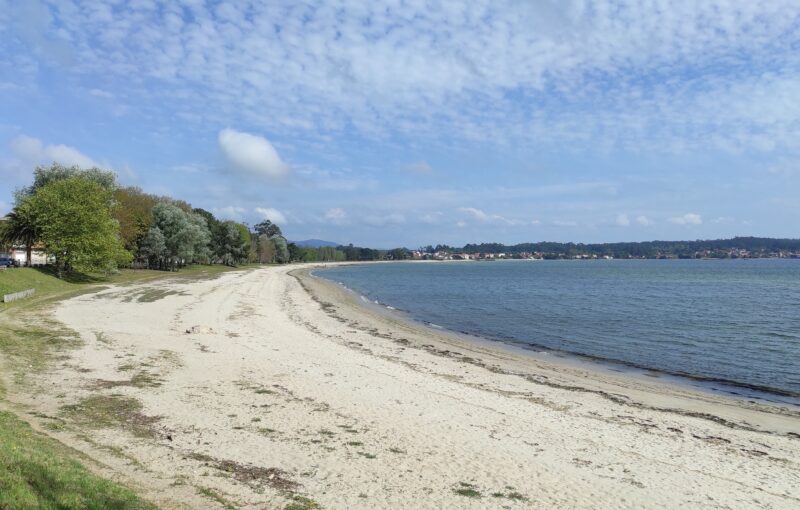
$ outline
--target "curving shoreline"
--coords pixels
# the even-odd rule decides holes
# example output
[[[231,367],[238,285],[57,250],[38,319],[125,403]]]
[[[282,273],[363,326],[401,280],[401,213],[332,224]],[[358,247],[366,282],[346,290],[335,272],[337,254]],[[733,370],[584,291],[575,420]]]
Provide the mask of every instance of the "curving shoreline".
[[[317,266],[303,265],[230,272],[211,279],[168,279],[106,288],[58,303],[50,315],[81,337],[32,385],[8,387],[9,401],[45,431],[54,420],[59,426],[48,433],[97,461],[104,471],[165,508],[223,508],[222,500],[241,508],[283,508],[293,501],[312,501],[327,509],[418,508],[707,508],[710,504],[740,508],[795,508],[800,502],[800,415],[778,407],[743,402],[615,373],[596,373],[584,367],[559,364],[412,324],[364,307],[338,286],[306,274]]]
[[[317,271],[313,274],[358,293],[365,306],[379,305],[380,309],[434,329],[446,329],[470,340],[502,344],[532,355],[574,364],[585,364],[589,369],[625,372],[636,377],[649,377],[703,391],[724,394],[743,400],[757,400],[800,410],[800,390],[796,384],[797,355],[791,348],[794,335],[787,336],[784,345],[775,345],[757,335],[772,336],[772,330],[791,330],[795,319],[787,309],[772,311],[771,324],[763,325],[763,331],[752,332],[761,317],[742,314],[720,315],[720,308],[679,309],[686,295],[705,295],[691,284],[682,294],[668,289],[654,304],[651,293],[626,280],[629,271],[607,273],[605,263],[596,277],[622,281],[623,292],[610,293],[615,306],[599,305],[601,312],[593,311],[594,306],[571,306],[575,299],[576,281],[565,283],[563,295],[554,295],[553,279],[563,271],[553,265],[533,271],[520,270],[518,281],[509,281],[509,269],[515,261],[508,261],[500,272],[455,268],[456,264],[441,263],[437,268],[403,268],[401,263],[385,264]],[[466,282],[485,282],[485,290],[469,291],[456,280],[463,277]],[[467,291],[466,303],[451,303],[448,295],[452,286],[460,296]],[[498,283],[508,284],[508,299],[499,300],[497,283],[485,280],[495,278]],[[672,274],[656,272],[645,287],[649,289],[660,279]],[[598,288],[589,283],[585,291],[588,299],[597,298]],[[639,290],[646,293],[642,303],[629,299]],[[555,303],[525,308],[532,299]],[[578,273],[596,274],[588,262]],[[646,321],[637,315],[639,307],[645,310]],[[706,313],[710,320],[693,325]],[[685,325],[680,315],[691,313]],[[719,285],[725,283],[730,276],[723,274]],[[527,292],[532,287],[543,287],[542,291]],[[667,309],[663,316],[658,314],[658,308]]]
[[[693,388],[680,379],[670,380],[650,377],[642,373],[617,371],[586,356],[561,357],[548,356],[548,352],[536,353],[524,347],[430,326],[370,302],[363,303],[356,292],[322,276],[313,275],[313,270],[331,267],[325,264],[289,272],[317,302],[334,301],[338,306],[337,312],[352,321],[360,321],[370,327],[382,327],[412,335],[417,339],[416,348],[427,344],[436,346],[427,350],[449,356],[453,348],[470,351],[470,356],[478,366],[491,366],[491,370],[498,373],[514,373],[531,380],[543,375],[550,380],[555,373],[562,379],[558,382],[549,381],[540,383],[573,390],[591,392],[620,403],[624,402],[638,407],[703,417],[735,427],[781,433],[800,433],[795,419],[800,419],[800,407],[780,402],[776,403],[760,399],[754,400],[721,394],[717,395],[705,388]],[[787,423],[767,417],[771,415],[791,417]],[[742,417],[749,411],[753,411],[752,416]],[[710,413],[703,406],[713,406]],[[663,372],[664,375],[682,375]]]

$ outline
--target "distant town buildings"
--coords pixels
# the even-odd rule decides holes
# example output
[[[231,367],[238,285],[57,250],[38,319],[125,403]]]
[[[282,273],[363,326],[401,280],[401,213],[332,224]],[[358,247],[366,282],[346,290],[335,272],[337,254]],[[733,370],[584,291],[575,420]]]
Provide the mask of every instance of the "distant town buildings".
[[[603,260],[624,259],[715,259],[778,258],[791,258],[800,259],[800,250],[750,250],[739,248],[730,248],[726,249],[702,250],[685,253],[663,252],[657,251],[650,256],[625,254],[601,254],[586,252],[530,252],[526,251],[516,252],[485,252],[471,253],[455,250],[438,250],[434,251],[414,250],[410,252],[411,258],[415,260],[462,261],[470,260],[477,261],[486,261],[508,259],[547,260]]]

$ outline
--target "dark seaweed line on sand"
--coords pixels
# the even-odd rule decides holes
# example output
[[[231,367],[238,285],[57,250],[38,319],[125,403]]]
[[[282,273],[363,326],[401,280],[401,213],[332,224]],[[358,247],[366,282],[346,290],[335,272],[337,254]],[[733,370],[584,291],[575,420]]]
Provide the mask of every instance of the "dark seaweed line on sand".
[[[433,354],[457,359],[503,375],[512,375],[521,377],[530,382],[558,389],[583,393],[595,394],[617,404],[624,405],[635,408],[674,414],[708,420],[730,428],[773,435],[774,432],[762,430],[743,423],[735,422],[709,413],[690,411],[667,407],[653,406],[631,400],[626,396],[580,386],[560,384],[547,380],[545,376],[509,371],[492,366],[473,358],[462,356],[455,356],[451,351],[435,349],[431,346],[417,346],[405,339],[398,339],[392,336],[383,334],[377,334],[370,329],[348,320],[342,317],[336,313],[337,308],[334,304],[323,301],[308,287],[296,271],[291,271],[287,274],[293,277],[310,297],[320,305],[321,309],[334,319],[344,322],[348,322],[350,326],[380,337],[388,339],[407,347],[411,347],[425,350]],[[800,439],[800,434],[789,432],[786,436],[795,439]],[[779,414],[800,415],[793,413],[775,413]],[[322,279],[331,284],[331,280]],[[307,274],[307,270],[299,270]]]

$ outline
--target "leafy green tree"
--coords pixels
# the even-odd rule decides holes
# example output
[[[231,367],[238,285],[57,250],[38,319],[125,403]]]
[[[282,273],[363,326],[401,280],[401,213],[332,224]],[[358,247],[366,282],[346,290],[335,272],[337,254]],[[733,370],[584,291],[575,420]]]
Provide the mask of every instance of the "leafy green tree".
[[[32,258],[32,247],[38,239],[40,234],[38,229],[34,221],[33,212],[30,199],[25,199],[8,214],[5,221],[0,226],[0,243],[11,246],[20,244],[25,246],[26,250],[26,265],[30,267]]]
[[[290,255],[286,239],[279,235],[278,235],[271,238],[271,240],[274,244],[275,248],[275,261],[281,264],[290,262]]]
[[[408,249],[402,248],[397,248],[391,250],[387,253],[386,258],[392,260],[403,260],[411,258],[411,254]]]
[[[119,265],[130,261],[130,255],[124,248],[119,236],[119,226],[111,215],[112,192],[85,176],[76,175],[63,179],[53,180],[38,188],[30,200],[32,217],[46,252],[55,256],[59,277],[66,269],[82,272],[111,271]]]
[[[307,251],[293,243],[288,243],[287,247],[289,254],[289,261],[303,261]]]
[[[93,167],[87,169],[83,169],[77,166],[67,167],[57,163],[47,166],[37,166],[34,172],[34,181],[31,186],[23,188],[17,192],[17,200],[34,195],[40,189],[53,182],[64,180],[74,177],[81,177],[97,184],[106,190],[113,193],[118,187],[116,179],[116,175],[112,172]]]
[[[246,256],[245,243],[240,230],[235,222],[231,221],[226,221],[219,224],[215,238],[215,244],[216,254],[219,259],[224,264],[233,266],[242,261]]]
[[[211,254],[209,247],[211,236],[205,219],[202,215],[191,212],[187,212],[182,208],[171,203],[159,202],[153,207],[153,225],[159,229],[163,235],[166,248],[166,256],[169,269],[175,269],[187,263],[208,261]]]
[[[255,231],[260,235],[265,235],[270,238],[277,236],[282,236],[282,232],[278,225],[272,223],[269,219],[265,219],[265,220],[259,223],[254,226]]]
[[[276,258],[276,247],[274,241],[264,234],[259,235],[257,244],[258,248],[257,252],[258,254],[258,262],[264,264],[274,263]]]
[[[145,193],[140,188],[132,187],[127,187],[114,190],[114,199],[116,203],[113,212],[114,217],[120,224],[120,234],[126,249],[133,254],[137,253],[140,243],[148,232],[153,222],[153,216],[152,212],[157,200],[155,196]]]
[[[250,255],[252,248],[252,237],[248,227],[244,224],[240,223],[236,223],[236,227],[239,231],[240,238],[242,243],[242,249],[243,253],[242,255],[241,262],[246,262],[250,260]]]
[[[139,252],[139,256],[148,262],[148,267],[161,269],[165,269],[165,261],[168,256],[168,253],[164,235],[158,227],[152,226],[147,232],[140,241],[138,248]]]
[[[212,235],[214,234],[221,222],[210,212],[204,209],[200,208],[195,208],[189,211],[204,218],[207,226]],[[186,209],[177,204],[172,204],[177,206],[183,210]]]

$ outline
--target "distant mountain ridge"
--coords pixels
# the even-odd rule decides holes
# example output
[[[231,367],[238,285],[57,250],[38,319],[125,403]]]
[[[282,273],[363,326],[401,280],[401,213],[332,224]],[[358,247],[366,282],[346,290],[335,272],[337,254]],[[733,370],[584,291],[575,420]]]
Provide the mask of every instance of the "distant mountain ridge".
[[[317,239],[306,239],[308,240],[297,241],[293,241],[294,244],[301,247],[309,248],[332,247],[336,247],[341,245],[341,243],[334,242]]]

